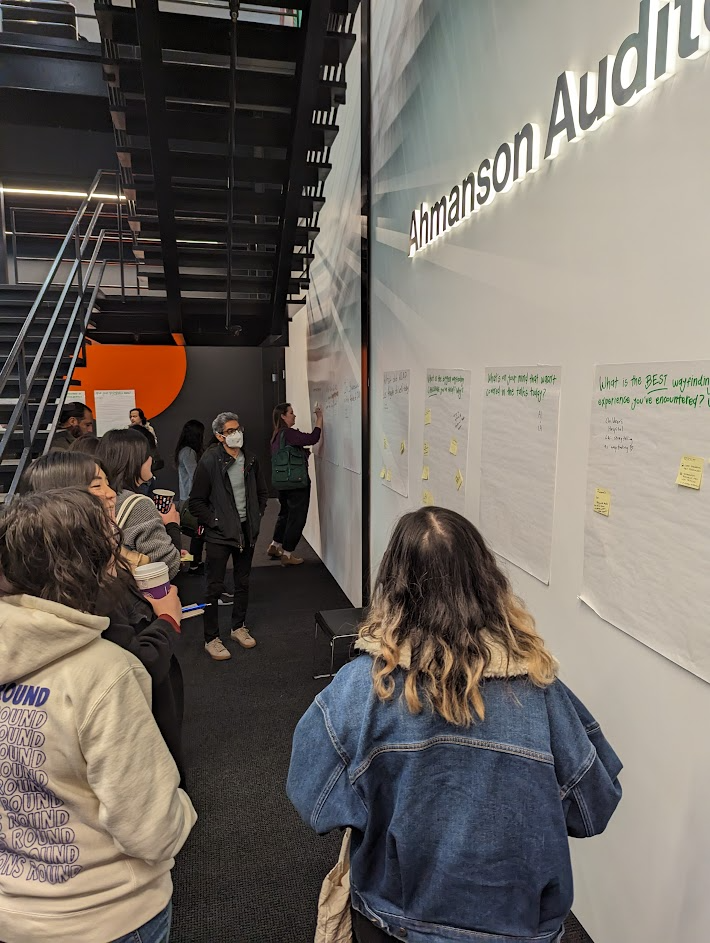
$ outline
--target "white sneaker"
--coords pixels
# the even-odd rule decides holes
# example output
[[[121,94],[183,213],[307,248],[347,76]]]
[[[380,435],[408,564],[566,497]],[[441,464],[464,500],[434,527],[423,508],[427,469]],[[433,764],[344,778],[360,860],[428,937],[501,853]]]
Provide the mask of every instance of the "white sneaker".
[[[249,649],[256,646],[256,641],[245,626],[239,628],[233,629],[230,634],[232,639],[238,642],[244,648]]]
[[[205,643],[205,651],[215,660],[219,661],[231,659],[231,654],[218,637],[207,643]]]

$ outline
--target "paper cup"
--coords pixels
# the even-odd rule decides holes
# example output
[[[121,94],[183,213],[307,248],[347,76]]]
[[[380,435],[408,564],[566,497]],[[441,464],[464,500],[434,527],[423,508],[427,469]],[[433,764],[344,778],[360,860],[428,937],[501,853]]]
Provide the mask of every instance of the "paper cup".
[[[163,598],[169,594],[171,586],[167,564],[157,562],[143,565],[135,568],[134,575],[138,587],[144,596],[157,600]]]
[[[165,514],[169,511],[175,497],[175,492],[166,490],[157,489],[153,491],[152,497],[155,504],[160,513]]]

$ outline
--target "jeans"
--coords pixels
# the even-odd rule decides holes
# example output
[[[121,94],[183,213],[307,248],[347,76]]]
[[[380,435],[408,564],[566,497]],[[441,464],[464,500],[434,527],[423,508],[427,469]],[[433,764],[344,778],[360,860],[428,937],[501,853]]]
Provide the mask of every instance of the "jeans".
[[[170,901],[166,908],[149,921],[137,929],[113,941],[113,943],[168,943],[170,934],[172,911],[172,901]]]
[[[273,536],[273,542],[282,544],[284,551],[293,552],[301,538],[308,514],[311,487],[310,482],[306,488],[278,491],[280,509]]]
[[[243,524],[245,547],[241,552],[237,547],[206,542],[206,564],[207,586],[205,602],[209,604],[205,609],[203,619],[205,644],[219,637],[219,599],[224,590],[224,581],[228,562],[231,556],[234,573],[234,600],[232,614],[232,628],[244,627],[249,598],[249,581],[254,550],[250,545],[246,525]]]
[[[392,943],[395,938],[387,934],[364,916],[354,908],[351,908],[351,912],[354,938],[357,943]],[[554,943],[561,943],[564,933],[564,927],[560,935]]]

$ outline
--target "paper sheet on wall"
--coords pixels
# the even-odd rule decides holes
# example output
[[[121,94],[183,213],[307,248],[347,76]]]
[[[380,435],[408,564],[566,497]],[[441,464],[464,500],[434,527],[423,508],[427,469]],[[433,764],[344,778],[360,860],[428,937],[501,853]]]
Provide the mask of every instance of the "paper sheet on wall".
[[[382,466],[385,470],[384,485],[404,496],[408,497],[409,467],[409,403],[410,371],[406,370],[384,371],[382,411],[382,422],[383,438],[379,445],[382,456]]]
[[[315,421],[315,410],[317,406],[324,410],[325,408],[325,401],[324,384],[319,382],[313,382],[309,380],[309,393],[310,415],[313,421]],[[315,456],[322,456],[324,444],[324,436],[322,433],[320,441],[310,449]],[[304,428],[308,429],[304,422]],[[299,418],[297,415],[297,423]]]
[[[338,466],[342,464],[343,436],[343,428],[341,416],[341,392],[337,382],[331,382],[327,387],[325,393],[325,401],[323,409],[324,415],[324,444],[323,457],[334,465]]]
[[[346,378],[343,389],[342,398],[343,452],[343,461],[344,467],[361,475],[362,469],[361,414],[361,387],[359,378]]]
[[[128,428],[130,423],[129,416],[130,411],[136,407],[134,390],[95,390],[95,407],[96,433],[99,437],[113,429]]]
[[[83,390],[77,389],[69,390],[66,396],[65,400],[65,404],[76,402],[80,402],[85,403],[86,394]]]
[[[341,417],[340,389],[337,383],[331,380],[321,382],[309,383],[309,392],[311,411],[310,423],[314,422],[314,415],[316,404],[320,406],[323,412],[323,430],[319,444],[313,448],[314,454],[336,466],[341,464],[341,459],[343,443],[343,431]],[[303,421],[303,431],[310,431],[309,424]]]
[[[710,610],[710,581],[707,576],[707,561],[710,550],[710,482],[702,480],[702,469],[710,455],[710,361],[693,362],[603,365],[596,368],[592,407],[586,502],[583,590],[581,599],[607,621],[703,679],[710,682],[710,631],[707,626],[707,614]]]
[[[428,469],[427,485],[420,494],[421,503],[443,506],[464,514],[467,475],[468,441],[471,383],[471,371],[444,369],[427,369],[424,411],[424,453],[422,457],[422,466]]]
[[[549,584],[556,474],[561,371],[559,366],[526,366],[488,367],[485,372],[482,427],[480,519],[482,533],[494,551],[545,583]]]

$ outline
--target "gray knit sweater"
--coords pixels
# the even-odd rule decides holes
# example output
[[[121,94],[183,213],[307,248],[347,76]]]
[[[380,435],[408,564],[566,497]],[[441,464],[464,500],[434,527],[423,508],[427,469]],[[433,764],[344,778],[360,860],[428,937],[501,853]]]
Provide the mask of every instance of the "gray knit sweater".
[[[142,496],[134,504],[121,528],[124,546],[147,555],[152,562],[163,562],[168,566],[170,578],[173,579],[180,569],[180,555],[167,532],[159,513],[153,501],[147,496]],[[121,506],[134,493],[125,489],[116,498],[116,512],[117,516]]]

